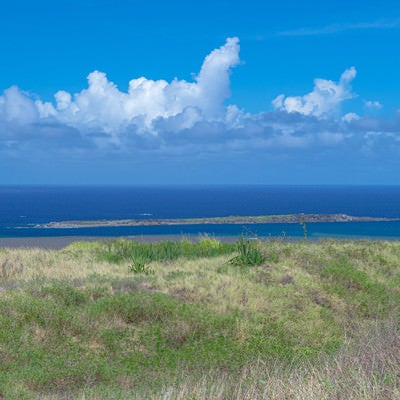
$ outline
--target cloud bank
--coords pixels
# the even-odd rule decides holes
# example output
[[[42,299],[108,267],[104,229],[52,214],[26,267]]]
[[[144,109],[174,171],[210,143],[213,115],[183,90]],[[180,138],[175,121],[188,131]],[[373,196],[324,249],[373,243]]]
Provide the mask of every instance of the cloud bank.
[[[227,102],[231,94],[230,77],[232,71],[240,62],[240,46],[238,38],[234,37],[206,56],[199,72],[191,82],[175,79],[170,82],[141,77],[130,80],[127,91],[120,90],[103,72],[95,71],[87,75],[88,87],[74,94],[61,90],[54,94],[54,102],[45,102],[14,86],[6,89],[0,97],[0,153],[16,154],[23,149],[40,148],[51,148],[58,151],[82,151],[145,152],[156,152],[167,154],[214,152],[225,152],[262,151],[266,149],[280,149],[329,148],[345,143],[369,151],[380,137],[399,143],[397,134],[398,118],[388,121],[363,117],[354,112],[341,113],[343,103],[356,97],[350,85],[356,76],[356,69],[352,67],[344,71],[337,81],[315,78],[313,90],[307,94],[295,96],[281,94],[274,99],[271,106],[266,105],[266,111],[256,114],[246,113],[237,106]],[[369,109],[382,107],[378,101],[369,101],[364,103]]]

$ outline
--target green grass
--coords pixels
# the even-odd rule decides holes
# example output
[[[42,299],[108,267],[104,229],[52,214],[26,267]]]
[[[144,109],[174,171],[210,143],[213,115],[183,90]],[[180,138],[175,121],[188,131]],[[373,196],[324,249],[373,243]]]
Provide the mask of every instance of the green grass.
[[[6,264],[0,282],[0,399],[38,399],[217,398],[313,399],[332,398],[396,399],[400,393],[399,367],[400,243],[363,241],[287,242],[279,241],[249,242],[242,238],[235,244],[226,245],[208,237],[195,244],[188,241],[142,244],[120,240],[108,243],[75,243],[62,251],[38,251],[3,249],[0,253],[0,264]],[[231,258],[250,254],[256,248],[258,263],[230,263]],[[142,269],[132,270],[132,261],[145,259]]]
[[[126,260],[133,260],[140,259],[148,262],[157,261],[168,261],[175,260],[181,257],[192,259],[202,257],[212,257],[222,255],[229,254],[235,251],[235,246],[230,243],[223,243],[210,237],[203,237],[197,242],[193,242],[189,240],[175,241],[169,241],[150,243],[141,243],[129,241],[121,239],[110,241],[100,245],[97,245],[95,249],[97,258],[111,262],[117,263]]]

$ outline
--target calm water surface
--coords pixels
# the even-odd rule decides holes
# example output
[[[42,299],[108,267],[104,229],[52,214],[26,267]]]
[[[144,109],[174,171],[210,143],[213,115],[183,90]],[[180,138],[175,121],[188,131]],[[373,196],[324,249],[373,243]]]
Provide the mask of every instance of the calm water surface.
[[[135,227],[66,229],[35,229],[33,225],[57,221],[74,220],[148,218],[175,218],[210,217],[236,215],[257,215],[303,213],[343,213],[356,216],[387,217],[400,218],[400,187],[394,186],[240,186],[58,186],[0,186],[0,237],[56,236],[73,236],[78,235],[105,236],[154,235],[174,234],[193,235],[204,233],[212,235],[235,236],[245,233],[266,237],[282,236],[284,230],[288,236],[299,237],[303,236],[303,230],[299,224],[226,225],[198,225]],[[400,238],[400,221],[391,222],[347,223],[329,223],[307,224],[308,236],[315,238],[335,237],[364,238]]]

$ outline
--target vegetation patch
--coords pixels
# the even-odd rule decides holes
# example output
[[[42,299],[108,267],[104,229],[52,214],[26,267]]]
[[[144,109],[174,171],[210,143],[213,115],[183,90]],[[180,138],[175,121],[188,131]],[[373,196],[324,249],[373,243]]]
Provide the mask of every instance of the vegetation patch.
[[[169,241],[150,243],[141,243],[120,239],[107,242],[96,248],[95,252],[97,259],[103,259],[109,262],[113,262],[118,263],[124,260],[144,260],[148,262],[159,261],[169,261],[181,258],[193,259],[201,257],[211,257],[229,254],[235,251],[235,245],[228,243],[223,243],[215,239],[204,237],[197,242],[193,242],[189,240],[175,241]]]
[[[108,243],[76,243],[61,251],[25,250],[4,249],[0,254],[0,265],[5,265],[0,281],[0,398],[13,399],[59,399],[63,398],[114,399],[166,398],[215,399],[237,398],[294,399],[300,398],[395,399],[400,397],[399,367],[400,263],[400,242],[305,241],[293,242],[280,240],[260,242],[241,237],[236,244],[226,245],[208,237],[194,243],[188,241],[144,244],[120,240]],[[132,269],[133,260],[144,260],[141,268]]]

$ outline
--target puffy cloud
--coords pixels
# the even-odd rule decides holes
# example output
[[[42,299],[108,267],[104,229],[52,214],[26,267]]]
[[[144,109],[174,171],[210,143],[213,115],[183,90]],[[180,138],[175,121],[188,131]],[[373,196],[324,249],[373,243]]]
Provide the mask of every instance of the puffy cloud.
[[[373,108],[380,109],[383,107],[382,104],[378,101],[365,101],[365,105],[369,108]]]
[[[326,117],[333,113],[337,112],[340,105],[343,101],[354,97],[350,84],[356,75],[356,69],[352,67],[343,72],[340,79],[337,83],[330,80],[320,79],[315,79],[313,91],[303,96],[286,96],[282,94],[275,98],[272,103],[275,109],[292,113],[301,113],[299,114],[321,117]]]
[[[10,122],[20,125],[36,121],[39,117],[39,113],[33,101],[24,93],[19,90],[16,86],[13,86],[6,90],[5,89],[3,96],[0,96],[0,116],[3,121]]]
[[[74,95],[64,91],[60,91],[55,94],[56,104],[37,102],[37,107],[41,117],[52,117],[64,124],[78,129],[83,132],[101,131],[111,136],[117,141],[120,134],[133,125],[136,132],[158,134],[156,121],[160,119],[171,120],[169,125],[173,131],[190,128],[196,123],[202,120],[224,120],[227,115],[231,119],[231,113],[227,113],[224,102],[230,95],[230,70],[239,63],[239,38],[228,38],[224,45],[210,53],[205,59],[199,73],[193,82],[175,79],[171,82],[160,80],[156,81],[141,77],[130,81],[128,92],[120,91],[114,83],[109,81],[105,73],[97,71],[90,73],[88,77],[88,88]]]
[[[351,121],[360,119],[360,116],[357,114],[352,112],[348,112],[350,113],[345,114],[342,118],[343,121],[347,122],[351,122]]]

